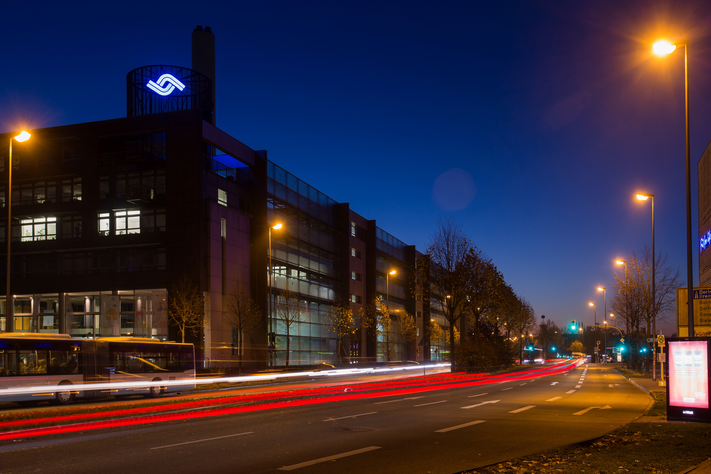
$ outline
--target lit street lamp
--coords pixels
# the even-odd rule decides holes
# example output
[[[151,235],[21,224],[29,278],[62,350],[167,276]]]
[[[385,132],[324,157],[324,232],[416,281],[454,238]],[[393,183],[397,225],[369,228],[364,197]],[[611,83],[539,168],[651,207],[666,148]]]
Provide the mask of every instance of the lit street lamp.
[[[638,200],[645,201],[651,197],[652,223],[652,315],[653,335],[656,335],[656,315],[655,311],[656,303],[656,277],[655,272],[656,268],[655,251],[655,223],[654,200],[654,194],[638,193],[636,196]]]
[[[679,40],[674,45],[666,41],[659,41],[653,44],[653,49],[654,53],[659,56],[664,56],[670,54],[676,49],[677,45],[684,45],[685,65],[685,106],[686,128],[686,206],[687,228],[687,277],[688,293],[687,297],[688,323],[688,335],[692,338],[695,334],[694,328],[693,307],[693,278],[692,243],[691,191],[690,164],[690,135],[689,112],[689,75],[688,66],[689,44],[688,40]]]
[[[389,277],[390,275],[394,275],[397,273],[396,270],[390,270],[392,271],[386,273],[386,305],[389,313],[390,310],[389,307]]]
[[[269,271],[268,294],[268,346],[270,350],[270,365],[273,365],[273,355],[275,348],[275,332],[273,331],[272,312],[272,280],[273,276],[272,263],[272,229],[277,230],[281,229],[283,227],[281,223],[276,224],[268,227],[268,249]]]
[[[6,332],[14,332],[14,299],[11,293],[11,245],[12,231],[11,220],[12,198],[12,167],[13,169],[12,159],[13,139],[22,142],[26,141],[30,138],[31,134],[23,130],[20,134],[10,139],[9,147],[8,170],[7,202],[8,214],[6,229],[7,255],[6,258],[6,307],[5,313],[6,317]]]
[[[605,327],[604,342],[604,351],[605,357],[607,354],[607,342],[606,344],[607,322],[606,301],[606,288],[604,287],[598,287],[597,290],[599,291],[603,291],[604,297],[604,323]]]

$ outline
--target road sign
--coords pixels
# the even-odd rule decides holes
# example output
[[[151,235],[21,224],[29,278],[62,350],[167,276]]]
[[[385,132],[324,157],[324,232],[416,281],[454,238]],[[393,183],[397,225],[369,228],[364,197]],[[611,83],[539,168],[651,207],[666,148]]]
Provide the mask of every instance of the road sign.
[[[647,338],[647,342],[650,343],[652,343],[656,341],[656,339],[654,338]]]
[[[660,335],[657,336],[657,341],[660,346],[663,346],[665,343],[665,336],[660,334]]]

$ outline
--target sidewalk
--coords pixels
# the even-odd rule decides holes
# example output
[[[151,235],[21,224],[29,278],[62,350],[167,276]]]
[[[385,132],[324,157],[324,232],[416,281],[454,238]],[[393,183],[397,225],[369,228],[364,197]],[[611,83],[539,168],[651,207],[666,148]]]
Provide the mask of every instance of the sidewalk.
[[[666,386],[659,386],[659,376],[657,381],[653,381],[651,377],[630,377],[628,380],[651,396],[654,397],[655,392],[666,392]],[[677,474],[711,474],[711,459],[710,459],[696,466],[683,471]],[[662,421],[652,417],[642,417],[639,421]]]

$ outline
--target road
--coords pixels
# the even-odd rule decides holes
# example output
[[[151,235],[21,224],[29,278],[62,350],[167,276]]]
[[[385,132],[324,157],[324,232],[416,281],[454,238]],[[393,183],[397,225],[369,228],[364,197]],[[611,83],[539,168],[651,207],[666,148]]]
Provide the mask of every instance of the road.
[[[638,417],[650,405],[650,398],[609,367],[588,364],[565,373],[532,379],[373,398],[294,406],[262,411],[40,438],[18,442],[4,441],[0,444],[0,472],[115,473],[136,472],[235,472],[254,473],[284,471],[319,473],[369,472],[408,473],[420,472],[451,473],[486,465],[599,436]]]

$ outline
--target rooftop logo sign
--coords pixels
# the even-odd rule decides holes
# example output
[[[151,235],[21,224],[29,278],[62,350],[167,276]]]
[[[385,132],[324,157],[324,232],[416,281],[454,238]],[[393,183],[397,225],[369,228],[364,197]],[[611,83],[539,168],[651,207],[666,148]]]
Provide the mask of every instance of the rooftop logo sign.
[[[156,82],[151,80],[147,83],[147,87],[162,96],[166,96],[171,94],[176,88],[181,92],[186,86],[171,74],[162,74]]]

